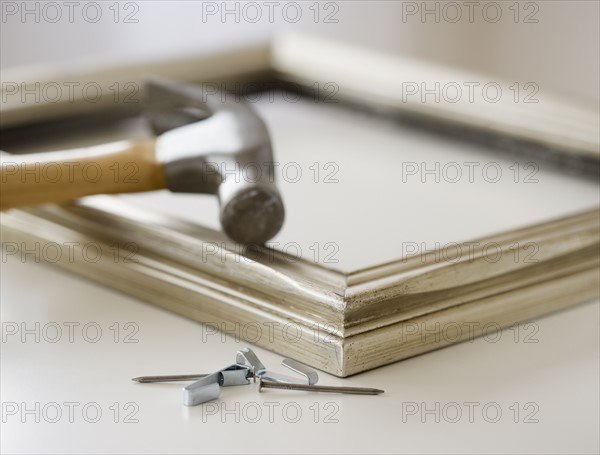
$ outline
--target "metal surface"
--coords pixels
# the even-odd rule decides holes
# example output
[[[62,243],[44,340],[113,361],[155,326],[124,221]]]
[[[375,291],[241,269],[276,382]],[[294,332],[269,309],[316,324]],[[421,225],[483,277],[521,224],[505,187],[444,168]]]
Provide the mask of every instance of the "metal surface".
[[[244,348],[236,353],[236,363],[214,373],[206,374],[173,375],[155,376],[142,376],[131,379],[139,383],[169,382],[195,380],[195,382],[183,388],[183,405],[188,406],[193,406],[216,399],[220,396],[220,387],[246,385],[250,383],[250,378],[264,378],[270,383],[276,383],[298,385],[303,383],[295,379],[268,371],[254,352],[249,348]],[[282,364],[293,371],[303,376],[308,384],[315,384],[318,380],[318,373],[313,369],[291,359],[284,359]]]
[[[296,361],[287,358],[282,361],[282,365],[290,369],[296,373],[305,377],[305,380],[300,380],[274,372],[267,370],[258,357],[250,348],[245,348],[237,352],[236,357],[236,364],[248,367],[252,372],[252,377],[261,377],[267,380],[283,383],[296,384],[300,384],[305,382],[309,384],[316,384],[318,381],[318,373],[313,369]],[[141,383],[169,382],[198,380],[206,377],[210,374],[190,374],[186,375],[140,376],[132,379],[133,381]],[[231,374],[231,370],[223,370],[223,374]]]
[[[250,106],[237,100],[228,99],[221,94],[207,96],[200,87],[164,81],[153,80],[148,83],[148,101],[150,121],[155,131],[160,134],[156,143],[156,155],[158,160],[164,163],[167,186],[172,192],[201,193],[215,194],[219,197],[221,226],[230,238],[244,244],[263,244],[278,233],[284,221],[284,209],[281,196],[275,185],[273,157],[270,138],[265,124]]]
[[[254,376],[252,369],[243,365],[235,364],[223,370],[219,371],[218,382],[220,386],[231,386],[246,385],[250,383],[250,378],[253,378]]]
[[[317,372],[313,369],[303,364],[292,359],[287,358],[282,361],[282,365],[300,375],[305,376],[309,385],[313,385],[317,383],[319,379]]]
[[[214,373],[184,388],[182,392],[182,402],[184,406],[194,406],[216,399],[220,396],[220,387],[218,383],[218,373]]]
[[[270,381],[285,384],[304,384],[302,383],[315,384],[318,380],[318,373],[313,369],[291,359],[284,359],[281,364],[306,378],[301,380],[267,370],[266,368],[250,348],[245,348],[237,352],[236,357],[236,362],[253,368],[256,377]]]
[[[252,349],[247,347],[237,351],[236,356],[236,363],[252,367],[254,372],[255,376],[259,377],[263,375],[266,371],[266,367],[262,363]]]
[[[134,378],[131,380],[141,383],[168,382],[195,380],[195,382],[183,388],[183,405],[188,406],[193,406],[216,399],[220,396],[220,387],[250,384],[250,378],[265,380],[269,383],[275,383],[291,385],[301,385],[306,381],[310,386],[318,381],[318,373],[313,369],[291,359],[283,359],[282,365],[303,376],[305,381],[301,381],[280,374],[268,371],[254,352],[249,348],[244,348],[236,353],[236,363],[214,373],[210,374],[171,375],[159,376],[143,376]]]
[[[140,383],[145,383],[168,382],[188,381],[192,380],[195,381],[210,375],[208,374],[188,374],[186,375],[176,375],[154,376],[143,376],[132,378],[132,382],[133,381]]]
[[[349,394],[370,395],[376,395],[384,393],[384,390],[372,388],[352,387],[321,386],[317,385],[293,384],[285,384],[277,382],[265,380],[261,378],[259,382],[259,393],[264,388],[287,390],[291,390],[315,392],[323,392]]]
[[[298,379],[275,372],[270,371],[266,371],[265,373],[260,376],[257,376],[258,378],[273,382],[284,384],[308,384],[307,379]]]
[[[251,377],[252,373],[251,369],[243,365],[234,364],[219,371],[208,375],[197,381],[183,388],[182,398],[184,406],[193,406],[219,398],[220,393],[220,387],[229,386],[245,385],[250,383],[249,377]]]

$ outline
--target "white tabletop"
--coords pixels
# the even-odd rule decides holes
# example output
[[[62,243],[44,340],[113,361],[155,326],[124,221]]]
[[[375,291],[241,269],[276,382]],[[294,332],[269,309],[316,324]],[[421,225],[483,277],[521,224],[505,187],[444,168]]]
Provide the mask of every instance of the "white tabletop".
[[[599,347],[598,302],[593,302],[501,332],[345,379],[321,374],[320,384],[368,386],[386,389],[381,396],[357,396],[278,391],[258,392],[256,385],[223,388],[220,400],[194,408],[181,405],[181,384],[136,384],[130,379],[139,375],[211,372],[233,362],[237,350],[248,345],[231,335],[215,334],[211,329],[35,261],[13,256],[2,258],[2,342],[1,347],[2,453],[487,453],[598,453]],[[269,369],[282,372],[281,357],[258,347],[254,350]]]
[[[599,453],[599,302],[592,302],[502,332],[499,340],[481,338],[342,380],[322,373],[321,384],[369,386],[385,389],[385,394],[376,397],[271,391],[259,394],[255,385],[225,388],[219,401],[190,409],[181,405],[181,384],[134,384],[130,379],[139,375],[211,372],[232,362],[237,350],[248,345],[231,335],[223,338],[206,327],[43,264],[36,264],[31,255],[24,261],[18,256],[2,257],[0,274],[2,338],[0,349],[2,418],[0,431],[1,453],[545,453]],[[541,95],[554,90],[597,106],[598,95],[597,2],[537,2],[541,20],[535,24],[512,23],[512,2],[506,2],[503,23],[442,23],[402,22],[398,12],[412,2],[339,2],[339,24],[314,24],[306,1],[304,21],[319,33],[483,71],[515,81],[535,81],[542,86]],[[281,24],[210,21],[202,24],[200,9],[209,2],[140,2],[139,24],[113,23],[109,2],[103,3],[104,21],[92,24],[82,21],[56,23],[21,20],[19,14],[0,26],[2,67],[43,63],[55,65],[83,57],[94,62],[102,57],[132,59],[187,53],[257,40]],[[270,369],[283,372],[281,357],[258,347],[253,349]],[[56,341],[58,326],[63,331]]]

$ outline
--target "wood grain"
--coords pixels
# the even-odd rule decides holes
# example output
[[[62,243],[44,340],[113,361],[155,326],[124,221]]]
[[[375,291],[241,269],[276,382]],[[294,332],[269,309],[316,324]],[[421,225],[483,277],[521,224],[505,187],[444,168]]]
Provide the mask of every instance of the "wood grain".
[[[165,188],[166,184],[162,164],[155,159],[154,140],[143,141],[122,141],[88,148],[27,155],[2,155],[0,175],[0,210],[6,210],[12,208],[38,205],[44,203],[62,203],[88,195],[146,191]]]

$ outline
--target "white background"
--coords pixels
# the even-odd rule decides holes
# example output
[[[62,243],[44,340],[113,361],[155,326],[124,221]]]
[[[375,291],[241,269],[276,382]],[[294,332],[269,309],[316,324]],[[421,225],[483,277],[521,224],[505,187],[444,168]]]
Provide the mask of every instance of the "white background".
[[[94,8],[85,5],[93,2],[77,1],[73,7],[73,22],[69,23],[69,8],[59,1],[61,17],[54,24],[44,20],[44,10],[22,17],[23,3],[32,11],[36,2],[9,2],[2,0],[3,8],[9,3],[18,4],[18,13],[4,18],[0,32],[1,67],[6,68],[14,66],[47,63],[53,65],[84,59],[92,61],[101,58],[130,60],[211,51],[263,39],[277,30],[303,30],[398,53],[437,61],[482,72],[511,81],[535,81],[544,90],[561,93],[577,102],[597,108],[599,96],[599,4],[594,0],[518,2],[510,0],[497,2],[477,1],[473,3],[473,20],[469,19],[469,2],[453,2],[460,7],[460,19],[451,23],[457,10],[445,5],[452,2],[350,1],[328,2],[337,5],[333,17],[338,23],[325,22],[325,16],[335,10],[324,1],[319,2],[319,17],[316,23],[314,1],[301,1],[301,17],[294,24],[283,15],[284,7],[293,2],[279,1],[273,7],[273,22],[269,21],[269,7],[259,1],[261,17],[254,24],[247,21],[254,12],[244,8],[245,2],[157,1],[130,2],[137,6],[126,6],[127,2],[121,2],[119,20],[115,23],[114,1],[101,1],[101,18],[92,24]],[[216,4],[220,13],[227,8],[234,11],[238,2],[239,13],[225,16],[208,14],[210,2]],[[439,13],[422,15],[425,10],[435,10],[437,2]],[[130,18],[138,23],[124,23],[126,16],[135,12]],[[50,7],[45,14],[53,20],[55,13]],[[498,10],[494,3],[499,4],[500,18],[493,22]],[[410,14],[415,4],[418,9],[417,14]],[[293,8],[286,11],[291,20]]]
[[[236,350],[247,345],[229,336],[209,335],[205,327],[30,260],[16,258],[1,261],[1,315],[3,323],[58,324],[65,330],[57,343],[10,335],[2,342],[1,391],[3,406],[17,405],[17,414],[3,413],[1,449],[3,453],[368,453],[524,453],[597,453],[599,449],[598,422],[599,347],[598,303],[591,303],[502,332],[499,341],[480,339],[342,380],[322,374],[322,384],[370,386],[386,389],[386,394],[376,397],[320,395],[286,392],[258,393],[253,385],[224,390],[218,404],[234,411],[205,415],[202,407],[188,409],[180,406],[180,385],[140,385],[131,383],[129,378],[145,374],[208,372],[232,362]],[[486,72],[494,77],[539,84],[541,90],[560,94],[577,103],[597,108],[599,96],[598,2],[537,1],[539,23],[513,23],[511,2],[501,2],[504,20],[492,24],[476,15],[473,23],[407,17],[403,23],[403,2],[338,2],[337,24],[315,23],[308,8],[314,2],[302,2],[304,17],[298,24],[290,24],[277,15],[275,23],[222,20],[212,17],[202,20],[202,2],[138,2],[137,23],[112,22],[111,2],[101,2],[104,19],[92,24],[76,14],[72,24],[64,18],[56,23],[10,16],[2,19],[0,34],[1,68],[28,65],[58,66],[77,61],[142,59],[213,51],[267,38],[272,31],[283,28],[302,29],[404,54]],[[98,324],[104,332],[96,343],[84,341],[81,330],[76,330],[74,343],[69,342],[64,323]],[[49,421],[55,415],[41,415],[41,407],[55,401],[66,414],[65,402],[78,402],[72,424],[65,413],[56,424]],[[80,409],[87,403],[97,403],[104,412],[99,422],[91,423],[84,419]],[[256,348],[266,366],[281,372],[281,357]],[[303,414],[297,423],[279,410],[289,402]],[[139,329],[132,344],[123,342],[127,322]],[[125,423],[125,403],[135,403],[134,423]],[[501,408],[502,416],[496,423],[494,413],[482,414],[485,405]],[[35,423],[35,414],[22,414],[24,408],[32,409],[40,405],[40,423]],[[279,402],[271,420],[265,402]],[[257,423],[251,411],[257,407],[264,413]],[[454,406],[456,402],[463,413],[455,424]],[[476,403],[472,420],[464,403]],[[115,424],[112,403],[118,403],[120,413]],[[437,403],[441,411],[423,415],[424,409],[435,409]],[[111,326],[121,330],[118,342]],[[338,422],[325,423],[327,413]],[[417,415],[406,412],[415,404]]]

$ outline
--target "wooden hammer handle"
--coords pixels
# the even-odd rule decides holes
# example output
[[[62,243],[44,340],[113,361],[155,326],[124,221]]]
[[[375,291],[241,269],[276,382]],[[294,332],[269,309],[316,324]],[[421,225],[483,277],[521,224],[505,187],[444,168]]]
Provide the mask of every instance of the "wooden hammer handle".
[[[155,140],[143,140],[141,141],[125,141],[72,150],[24,155],[2,155],[0,182],[0,210],[52,202],[63,203],[86,195],[136,192],[161,189],[165,188],[164,165],[155,159]]]

